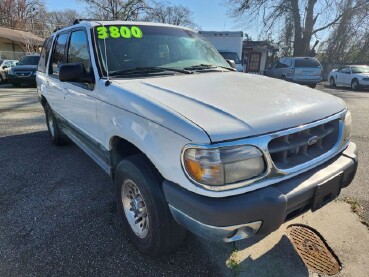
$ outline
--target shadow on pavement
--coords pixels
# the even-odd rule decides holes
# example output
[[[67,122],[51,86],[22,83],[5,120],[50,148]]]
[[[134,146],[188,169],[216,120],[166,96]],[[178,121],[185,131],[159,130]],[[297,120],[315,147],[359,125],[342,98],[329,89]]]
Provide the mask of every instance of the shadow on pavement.
[[[56,147],[51,144],[47,132],[45,131],[0,138],[0,258],[0,276],[53,276],[57,275],[68,276],[156,276],[160,275],[179,276],[219,276],[223,274],[201,240],[190,234],[178,251],[165,257],[149,258],[139,253],[127,239],[118,220],[114,197],[112,192],[110,179],[92,160],[73,144],[63,147]]]
[[[265,237],[255,237],[245,241],[240,249],[241,255],[247,258],[240,262],[239,268],[240,276],[256,276],[260,277],[265,276],[299,276],[304,277],[309,276],[309,272],[295,251],[287,236],[283,235],[279,241],[274,245],[267,245],[263,243],[262,247],[257,245]],[[263,254],[258,257],[254,257],[256,251]],[[263,251],[264,247],[266,252]]]

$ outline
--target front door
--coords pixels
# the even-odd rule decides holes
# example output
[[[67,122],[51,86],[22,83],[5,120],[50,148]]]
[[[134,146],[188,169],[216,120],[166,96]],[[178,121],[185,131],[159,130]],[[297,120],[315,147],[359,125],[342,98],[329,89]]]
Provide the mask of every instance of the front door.
[[[94,84],[79,82],[65,82],[64,84],[65,112],[66,118],[72,126],[76,126],[81,133],[81,135],[87,135],[87,138],[93,139],[96,143],[98,140],[98,135],[96,119],[96,98],[94,88]],[[93,70],[90,57],[91,55],[86,31],[83,29],[77,29],[71,32],[67,54],[67,63],[81,63],[84,68],[84,74],[87,76],[93,76]]]
[[[251,52],[249,56],[249,61],[248,72],[257,73],[259,73],[260,69],[260,65],[261,53],[253,52]]]

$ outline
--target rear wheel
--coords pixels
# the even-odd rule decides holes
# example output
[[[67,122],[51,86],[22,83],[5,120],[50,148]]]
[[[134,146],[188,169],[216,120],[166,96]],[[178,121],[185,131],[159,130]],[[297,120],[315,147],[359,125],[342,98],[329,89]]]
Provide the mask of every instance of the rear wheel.
[[[286,80],[286,76],[284,75],[282,75],[281,78],[282,80]]]
[[[357,79],[353,79],[351,83],[351,89],[355,91],[357,91],[359,88],[359,83]]]
[[[56,119],[51,108],[47,103],[45,107],[46,121],[48,129],[48,130],[52,143],[58,146],[63,145],[67,143],[67,138],[62,132],[59,127]]]
[[[314,89],[316,86],[316,84],[310,84],[307,86]]]
[[[170,212],[168,204],[165,199],[164,193],[161,186],[163,179],[154,167],[143,154],[138,154],[123,160],[118,164],[114,180],[116,191],[116,199],[118,212],[124,227],[130,239],[140,252],[153,256],[168,253],[176,249],[184,239],[186,234],[186,230],[175,222]]]
[[[330,81],[330,87],[333,87],[331,88],[336,87],[335,81],[333,76],[332,78],[331,76]]]

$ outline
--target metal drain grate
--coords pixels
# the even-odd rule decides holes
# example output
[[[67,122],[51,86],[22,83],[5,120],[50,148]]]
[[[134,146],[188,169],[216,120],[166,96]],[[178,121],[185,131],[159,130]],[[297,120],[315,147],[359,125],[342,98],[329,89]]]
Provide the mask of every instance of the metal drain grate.
[[[324,241],[322,237],[314,230],[308,226],[300,225],[292,225],[287,228],[287,234],[293,245],[298,254],[308,269],[318,274],[322,274],[331,276],[340,272],[341,268],[340,262],[336,256],[332,252]]]

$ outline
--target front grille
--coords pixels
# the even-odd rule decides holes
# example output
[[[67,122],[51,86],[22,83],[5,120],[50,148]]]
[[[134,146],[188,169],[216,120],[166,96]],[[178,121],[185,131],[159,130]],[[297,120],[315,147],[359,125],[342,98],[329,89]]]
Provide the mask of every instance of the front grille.
[[[322,155],[331,150],[337,143],[339,136],[339,120],[337,119],[317,126],[270,140],[268,146],[269,152],[276,167],[280,169],[287,169],[305,163]]]
[[[16,71],[15,74],[19,77],[26,77],[30,76],[33,72],[31,71]]]

